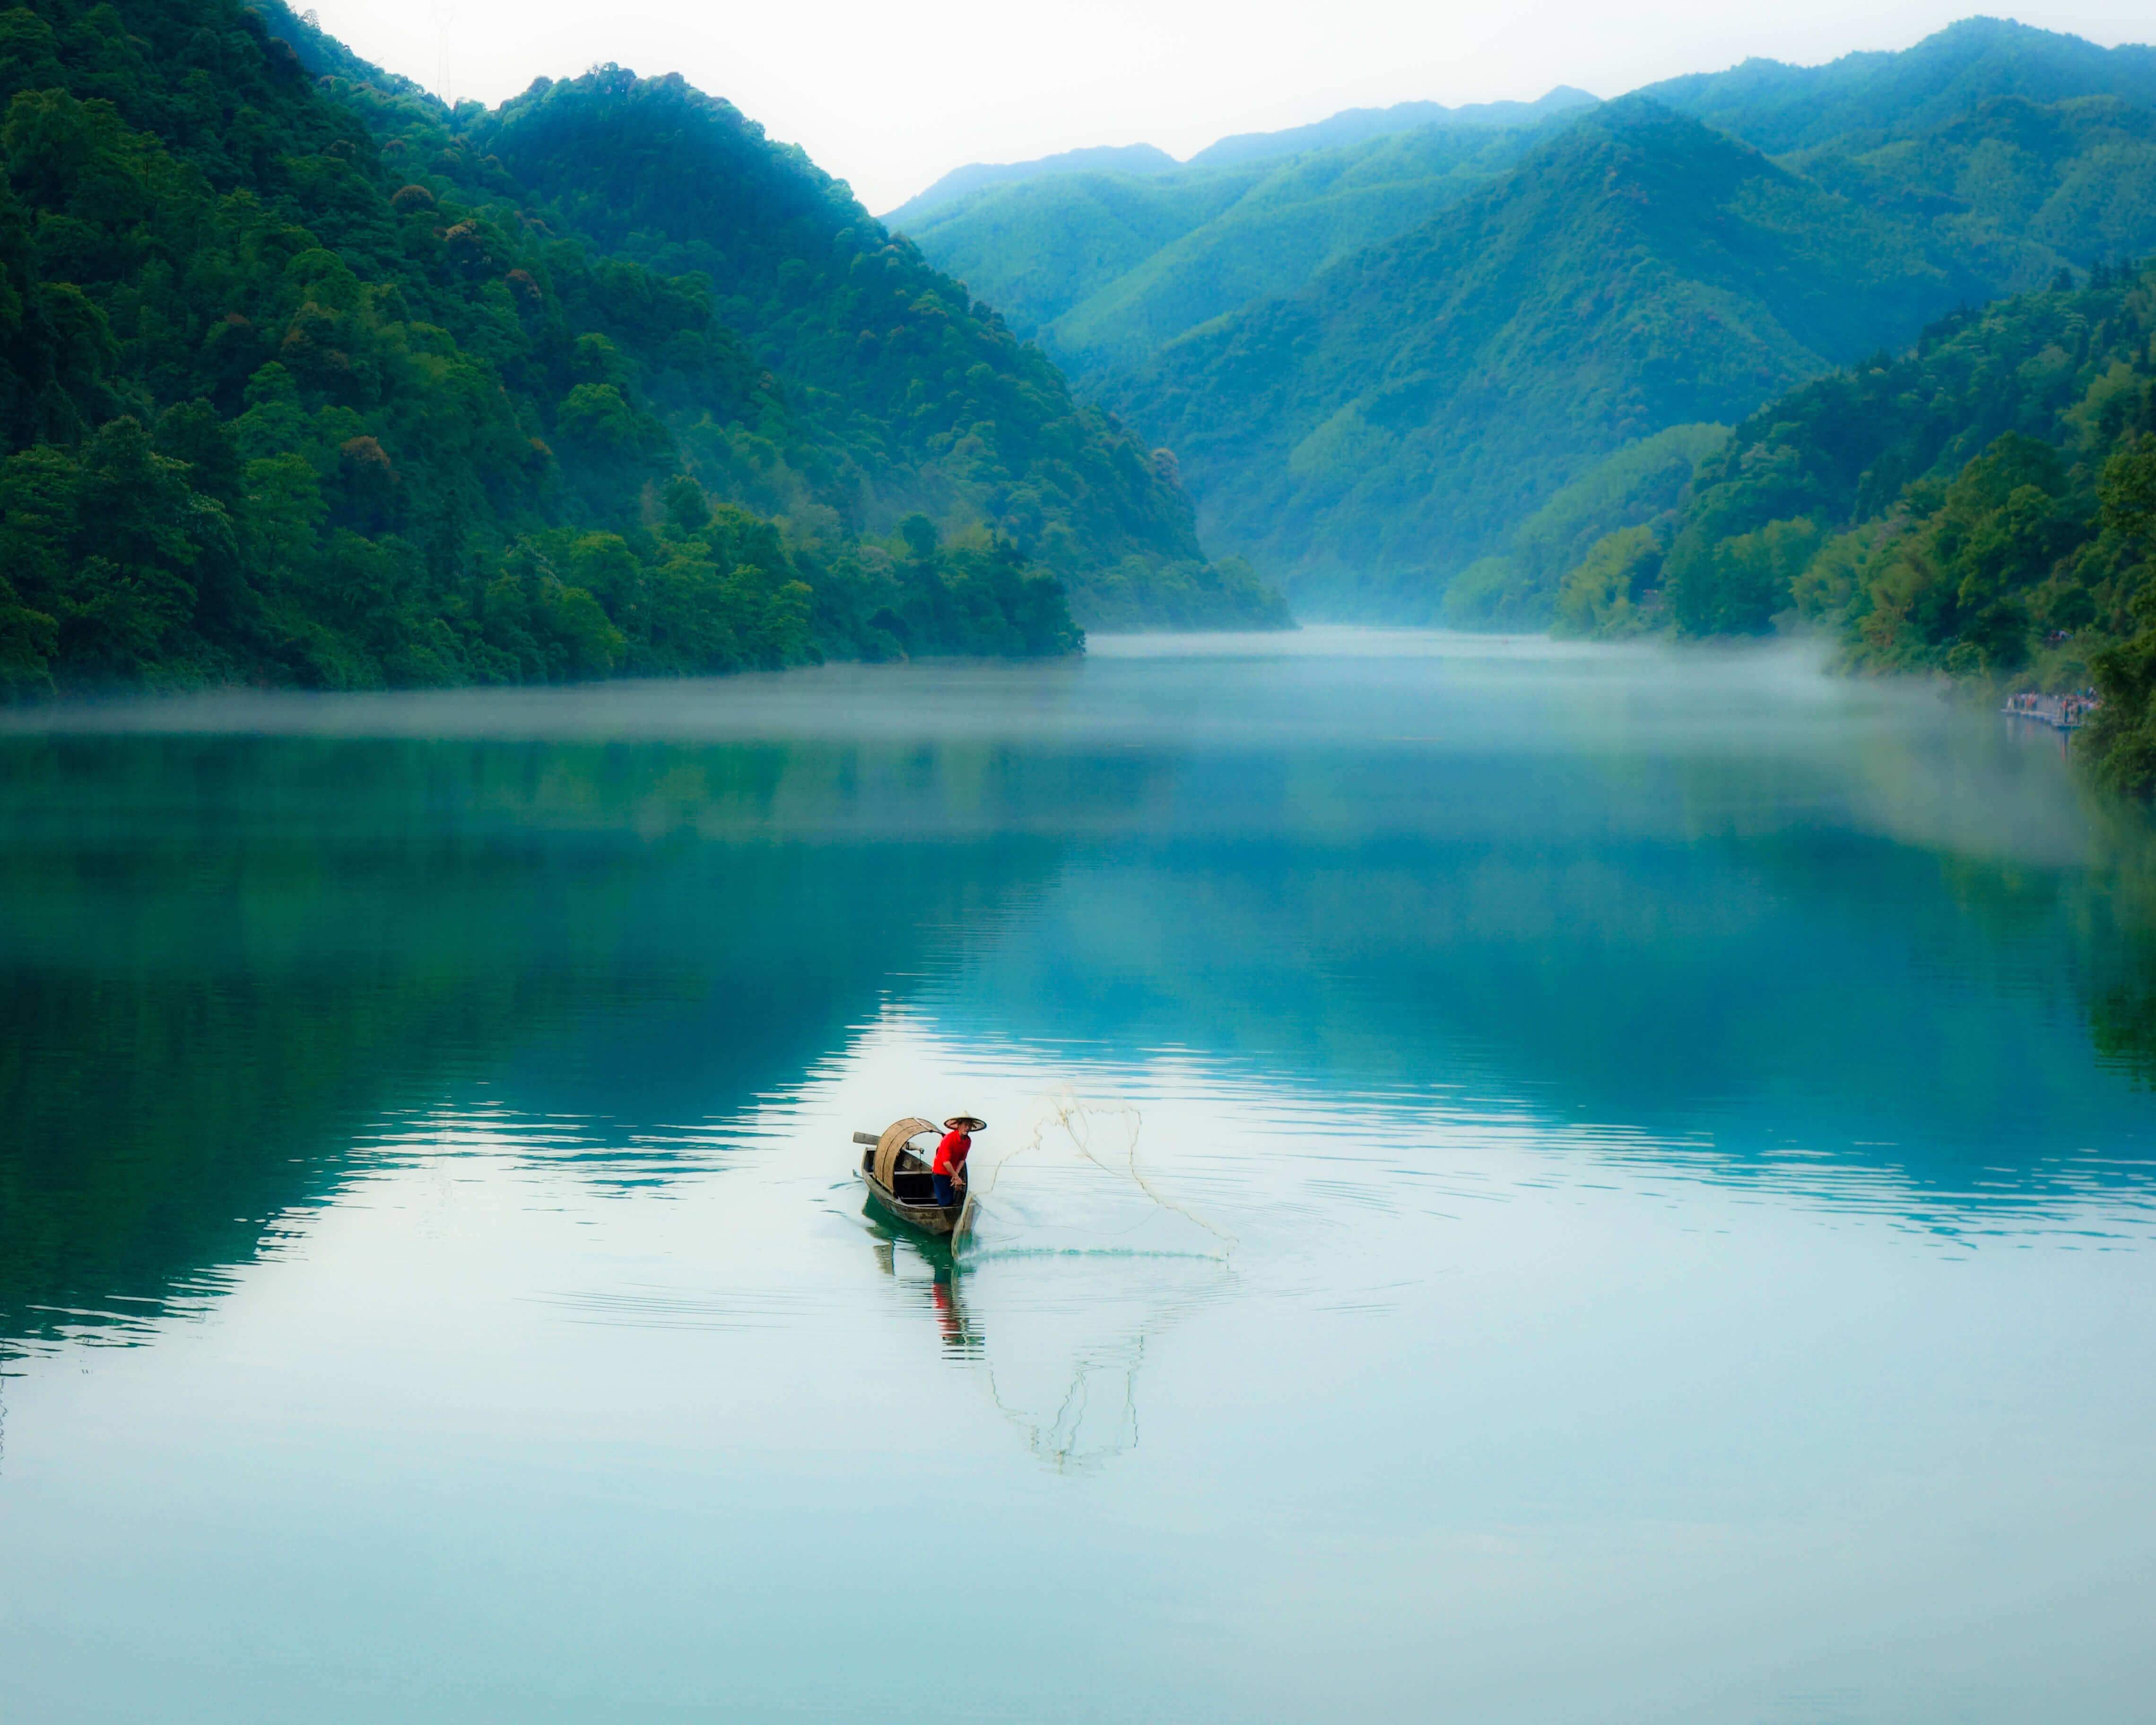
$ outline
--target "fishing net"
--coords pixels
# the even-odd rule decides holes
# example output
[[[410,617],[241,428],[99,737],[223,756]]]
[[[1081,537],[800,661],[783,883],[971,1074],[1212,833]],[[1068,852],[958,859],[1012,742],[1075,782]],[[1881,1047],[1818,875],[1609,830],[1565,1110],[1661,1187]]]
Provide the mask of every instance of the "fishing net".
[[[1139,1441],[1141,1374],[1149,1348],[1184,1317],[1231,1286],[1233,1237],[1178,1194],[1142,1147],[1142,1118],[1127,1103],[1081,1101],[1065,1091],[1043,1097],[1014,1125],[981,1135],[970,1155],[968,1201],[946,1256],[938,1247],[922,1251],[931,1306],[946,1346],[980,1374],[988,1394],[1035,1456],[1060,1471],[1083,1471],[1130,1450]],[[897,1273],[901,1241],[894,1238],[890,1268]]]
[[[1218,1258],[1165,1256],[1135,1259],[1088,1255],[993,1258],[964,1272],[965,1298],[980,1345],[972,1361],[993,1403],[1036,1458],[1061,1472],[1082,1471],[1137,1447],[1142,1437],[1142,1376],[1150,1352],[1188,1316],[1226,1292],[1235,1281],[1231,1266]]]
[[[1086,1102],[1066,1091],[1044,1096],[1016,1129],[977,1144],[970,1159],[968,1199],[953,1240],[954,1250],[968,1260],[1007,1255],[1111,1255],[1225,1259],[1236,1243],[1230,1235],[1166,1190],[1162,1173],[1141,1149],[1142,1121],[1137,1109],[1124,1102]]]

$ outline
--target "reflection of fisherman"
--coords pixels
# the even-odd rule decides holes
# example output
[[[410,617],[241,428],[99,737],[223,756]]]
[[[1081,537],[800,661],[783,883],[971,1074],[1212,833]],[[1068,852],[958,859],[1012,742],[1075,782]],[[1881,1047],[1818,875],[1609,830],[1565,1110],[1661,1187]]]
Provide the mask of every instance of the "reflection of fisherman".
[[[972,1147],[971,1131],[985,1129],[985,1122],[973,1117],[958,1116],[946,1120],[947,1133],[939,1142],[932,1167],[935,1203],[947,1209],[963,1202],[966,1183],[965,1162]]]
[[[947,1348],[963,1348],[969,1340],[966,1329],[965,1315],[958,1304],[956,1291],[946,1275],[939,1275],[931,1286],[931,1296],[942,1340]]]

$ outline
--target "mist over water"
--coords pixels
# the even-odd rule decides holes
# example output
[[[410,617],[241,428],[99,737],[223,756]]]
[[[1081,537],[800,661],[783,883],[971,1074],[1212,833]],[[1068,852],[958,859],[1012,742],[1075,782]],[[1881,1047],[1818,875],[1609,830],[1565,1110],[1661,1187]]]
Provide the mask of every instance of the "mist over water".
[[[2148,1349],[2156,1335],[2156,844],[2079,788],[2056,745],[1917,686],[1833,680],[1804,651],[1691,654],[1317,629],[1291,637],[1106,639],[1073,665],[930,664],[562,690],[141,700],[0,716],[0,1660],[38,1720],[890,1718],[2005,1721],[2136,1718],[2152,1671]],[[1007,1193],[993,1239],[955,1254],[865,1208],[850,1136],[908,1114],[979,1113],[988,1148],[1075,1106],[1175,1211],[1165,1222],[1079,1168]]]

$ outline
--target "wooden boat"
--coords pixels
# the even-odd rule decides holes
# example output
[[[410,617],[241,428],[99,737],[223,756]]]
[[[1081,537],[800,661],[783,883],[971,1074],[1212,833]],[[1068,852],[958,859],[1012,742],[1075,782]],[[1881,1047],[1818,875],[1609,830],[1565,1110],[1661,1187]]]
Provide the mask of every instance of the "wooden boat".
[[[880,1136],[855,1132],[853,1142],[865,1147],[858,1172],[878,1203],[897,1219],[934,1235],[950,1235],[959,1223],[963,1206],[940,1206],[935,1202],[930,1161],[912,1147],[915,1141],[926,1134],[941,1135],[943,1128],[932,1122],[914,1117],[896,1121]]]

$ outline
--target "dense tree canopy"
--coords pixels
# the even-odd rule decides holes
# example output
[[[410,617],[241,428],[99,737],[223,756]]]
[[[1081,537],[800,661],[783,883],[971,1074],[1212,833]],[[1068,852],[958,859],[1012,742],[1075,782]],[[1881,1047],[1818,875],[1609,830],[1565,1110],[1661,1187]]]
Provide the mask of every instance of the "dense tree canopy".
[[[1196,159],[1185,168],[1096,170],[992,185],[905,221],[905,231],[937,265],[967,280],[1022,331],[1038,331],[1049,351],[1082,379],[1094,371],[1140,362],[1168,340],[1253,300],[1295,291],[1322,267],[1416,227],[1516,164],[1540,136],[1532,123],[1506,126],[1428,126],[1278,157]]]
[[[2102,265],[2089,278],[1943,319],[1912,350],[1805,386],[1748,417],[1698,468],[1680,508],[1653,526],[1607,536],[1563,579],[1556,602],[1559,628],[1612,637],[1661,625],[1694,636],[1760,634],[1793,620],[1833,629],[1851,669],[1941,670],[1997,685],[2100,686],[2107,697],[2088,746],[2102,774],[2128,790],[2156,788],[2156,270]]]
[[[734,269],[629,245],[619,222],[591,229],[516,179],[496,150],[515,130],[472,105],[454,116],[405,81],[377,73],[286,12],[218,0],[33,0],[0,13],[0,681],[16,694],[106,683],[185,684],[242,678],[341,686],[733,670],[843,654],[1065,652],[1077,645],[1064,582],[1097,574],[1132,623],[1156,622],[1193,589],[1238,617],[1277,607],[1245,574],[1204,562],[1174,477],[1129,436],[1071,403],[1058,375],[912,258],[886,266],[895,359],[863,379],[843,374],[830,341],[778,341],[769,326],[832,297],[791,255],[803,203],[851,204],[789,151],[742,166],[713,217]],[[657,99],[722,110],[683,88],[607,74],[580,82],[592,116]],[[1040,446],[1014,474],[997,466],[993,410]],[[957,377],[965,434],[920,399]],[[866,218],[859,242],[833,266],[893,252]]]
[[[607,67],[574,80],[542,85],[466,126],[470,146],[501,161],[551,208],[560,224],[669,277],[708,282],[721,316],[781,383],[779,410],[750,423],[691,408],[675,421],[691,462],[740,494],[795,517],[835,518],[848,530],[885,531],[904,512],[925,511],[949,531],[985,525],[1067,583],[1081,615],[1099,624],[1183,621],[1185,610],[1216,622],[1284,622],[1285,610],[1238,566],[1207,566],[1177,472],[1111,416],[1076,401],[1056,367],[906,241],[888,236],[844,187],[732,108],[674,78],[645,80]]]

